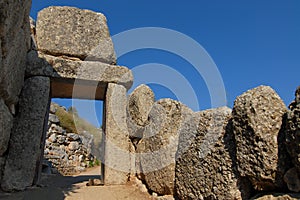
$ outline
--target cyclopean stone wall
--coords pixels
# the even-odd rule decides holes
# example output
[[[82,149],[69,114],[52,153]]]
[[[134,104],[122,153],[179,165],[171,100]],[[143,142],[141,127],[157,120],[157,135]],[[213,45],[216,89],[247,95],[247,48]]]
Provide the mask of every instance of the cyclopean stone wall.
[[[128,111],[128,128],[132,143],[135,147],[136,175],[147,186],[148,190],[154,194],[165,195],[171,194],[178,199],[251,199],[283,199],[297,199],[298,195],[291,193],[300,191],[300,179],[298,168],[298,143],[297,134],[299,130],[299,118],[298,113],[300,89],[297,89],[295,101],[290,105],[290,112],[286,107],[276,92],[268,86],[260,86],[248,91],[237,97],[232,111],[228,108],[218,108],[195,113],[190,111],[185,115],[180,114],[182,104],[173,100],[160,100],[154,103],[150,103],[153,95],[146,86],[140,86],[129,96]],[[148,119],[141,126],[136,119]],[[275,191],[274,195],[264,196],[264,193],[271,193]],[[168,151],[172,143],[175,149]],[[139,106],[143,102],[146,107]],[[152,109],[147,106],[152,104]]]
[[[0,183],[2,183],[3,177],[3,173],[6,163],[6,159],[10,151],[9,145],[13,127],[15,127],[14,122],[18,116],[18,105],[20,100],[19,96],[23,87],[27,53],[30,48],[30,33],[29,18],[28,18],[31,5],[31,0],[18,1],[2,0],[0,3],[0,65],[1,72],[0,79],[0,125]]]

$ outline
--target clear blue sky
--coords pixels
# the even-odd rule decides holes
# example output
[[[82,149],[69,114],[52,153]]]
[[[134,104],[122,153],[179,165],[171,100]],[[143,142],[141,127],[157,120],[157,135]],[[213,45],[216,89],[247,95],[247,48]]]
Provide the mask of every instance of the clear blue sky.
[[[161,1],[155,0],[150,1],[136,0],[125,1],[117,0],[102,1],[96,0],[63,0],[50,1],[33,0],[31,15],[35,19],[38,11],[51,5],[68,5],[104,13],[107,18],[111,36],[130,29],[144,27],[162,27],[178,31],[187,35],[195,40],[205,48],[216,64],[220,72],[224,82],[227,94],[228,106],[232,107],[235,98],[242,93],[249,89],[263,84],[268,85],[275,89],[287,105],[293,100],[296,87],[300,84],[300,0],[254,0],[250,1],[230,0],[225,1],[209,0],[172,1],[166,0]],[[131,68],[148,63],[159,63],[170,66],[188,78],[197,93],[201,109],[211,108],[209,92],[202,78],[193,76],[195,72],[191,68],[190,63],[172,53],[159,50],[145,49],[126,54],[118,59],[118,64]],[[165,97],[176,98],[174,93],[164,87],[153,84],[149,84],[155,92],[157,99]],[[98,117],[101,122],[101,104],[97,103]],[[88,116],[87,108],[79,110],[82,116]],[[55,100],[68,107],[71,102]],[[94,125],[95,122],[89,119]]]

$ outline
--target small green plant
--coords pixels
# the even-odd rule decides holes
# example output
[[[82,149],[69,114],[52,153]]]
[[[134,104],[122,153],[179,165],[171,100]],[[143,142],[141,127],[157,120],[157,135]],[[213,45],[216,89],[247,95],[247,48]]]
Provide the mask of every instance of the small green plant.
[[[97,158],[94,162],[94,163],[96,166],[100,166],[100,163],[98,159]]]
[[[90,168],[95,166],[94,165],[93,161],[89,161],[88,167]]]

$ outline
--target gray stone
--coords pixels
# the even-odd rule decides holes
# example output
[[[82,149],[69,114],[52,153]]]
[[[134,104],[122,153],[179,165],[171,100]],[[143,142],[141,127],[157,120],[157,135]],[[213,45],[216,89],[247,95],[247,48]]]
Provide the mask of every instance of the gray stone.
[[[42,76],[53,77],[58,76],[54,69],[46,59],[39,56],[38,52],[34,50],[32,50],[27,53],[27,57],[25,75],[26,77],[37,76]]]
[[[79,143],[75,141],[74,141],[70,142],[70,144],[68,145],[68,149],[72,151],[78,150],[79,148]]]
[[[75,133],[68,133],[67,136],[69,141],[76,141],[80,139],[79,135]]]
[[[293,192],[300,192],[300,182],[299,173],[297,169],[297,168],[294,167],[294,168],[289,169],[284,176],[284,180],[287,184],[289,190]]]
[[[127,124],[129,133],[131,137],[142,138],[144,130],[144,127],[149,123],[148,119],[149,113],[150,112],[155,101],[154,93],[153,92],[148,86],[144,85],[140,85],[132,92],[128,98],[127,116]]]
[[[59,97],[60,98],[79,98],[88,99],[105,100],[105,93],[108,83],[114,83],[125,86],[128,90],[132,86],[133,80],[132,71],[125,67],[106,64],[101,62],[83,61],[78,60],[67,57],[58,57],[47,55],[40,53],[38,58],[36,56],[36,52],[32,51],[27,54],[28,59],[26,71],[26,77],[37,76],[44,76],[51,77],[52,82],[51,86],[53,98]]]
[[[55,115],[50,113],[49,116],[49,121],[52,123],[58,124],[60,122],[58,117]]]
[[[155,101],[154,93],[153,92],[147,85],[140,85],[130,94],[128,102],[129,116],[136,124],[140,126],[144,126],[147,125],[148,119],[149,114]]]
[[[300,148],[299,143],[300,145],[300,88],[299,86],[295,93],[295,100],[291,103],[290,107],[291,111],[290,109],[287,113],[286,125],[285,129],[286,137],[286,147],[289,154],[295,167],[300,171],[300,159],[299,161],[300,155]]]
[[[57,136],[57,142],[60,144],[64,144],[66,142],[66,138],[68,137],[62,135],[58,135],[60,136]]]
[[[1,98],[0,101],[0,157],[4,154],[8,147],[9,140],[11,132],[11,129],[13,125],[13,117],[5,104]]]
[[[1,67],[0,82],[0,96],[4,99],[6,103],[11,104],[16,104],[24,81],[24,76],[26,61],[26,54],[30,47],[30,33],[29,18],[28,18],[31,5],[31,1],[29,0],[24,1],[20,2],[16,1],[2,0],[0,3],[0,30],[2,61]]]
[[[104,184],[107,185],[125,184],[127,181],[131,171],[130,166],[130,141],[126,121],[127,116],[126,113],[127,96],[126,95],[126,88],[122,86],[111,83],[108,86],[105,105],[106,110],[105,112],[106,120],[104,125],[105,129],[105,157]]]
[[[38,13],[37,23],[36,28],[38,48],[39,50],[52,55],[66,55],[76,57],[82,60],[92,60],[99,61],[110,64],[116,64],[116,58],[113,45],[108,28],[106,19],[103,14],[71,7],[53,7],[53,6],[44,9]]]
[[[3,171],[5,164],[6,160],[6,156],[0,156],[0,184],[2,181]]]
[[[52,133],[48,139],[50,143],[51,141],[52,143],[56,142],[57,138],[57,136],[55,133],[53,135]]]
[[[231,109],[225,107],[213,109],[195,113],[192,118],[185,123],[180,130],[180,134],[177,154],[176,169],[176,192],[179,199],[242,199],[241,193],[238,187],[238,181],[236,174],[233,157],[235,145],[233,141],[233,134],[229,132],[227,128],[231,115]]]
[[[34,177],[38,167],[38,161],[41,155],[41,147],[44,131],[44,120],[46,116],[49,104],[50,82],[49,78],[43,77],[33,77],[26,80],[20,98],[20,102],[19,111],[12,130],[10,141],[9,151],[3,175],[3,180],[1,186],[4,191],[23,190],[27,187],[32,185]]]
[[[57,57],[40,53],[39,52],[39,57],[43,59],[52,66],[55,72],[52,76],[57,78],[61,77],[66,78],[73,78],[92,81],[106,82],[111,83],[116,83],[125,86],[128,90],[132,86],[133,80],[133,76],[131,71],[127,67],[112,65],[104,63],[91,61],[82,61],[70,58],[71,57]]]
[[[277,181],[277,177],[281,180],[285,172],[281,171],[281,167],[278,168],[279,162],[278,156],[279,152],[278,150],[280,145],[278,141],[284,114],[287,110],[285,105],[276,92],[271,88],[267,86],[261,86],[244,93],[235,100],[233,111],[233,129],[236,142],[237,154],[238,170],[241,176],[249,178],[256,190],[272,190],[276,187],[282,188],[282,181]]]
[[[175,168],[175,155],[177,150],[179,130],[184,121],[193,113],[189,108],[177,101],[169,99],[162,99],[154,104],[152,111],[150,111],[149,120],[149,125],[145,129],[144,135],[137,147],[137,161],[140,162],[140,166],[145,182],[150,190],[161,195],[174,194]]]

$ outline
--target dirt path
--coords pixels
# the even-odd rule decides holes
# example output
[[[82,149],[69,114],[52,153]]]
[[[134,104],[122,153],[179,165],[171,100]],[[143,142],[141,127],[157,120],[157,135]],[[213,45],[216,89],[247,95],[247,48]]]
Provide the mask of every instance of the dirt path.
[[[43,176],[41,183],[44,187],[37,187],[31,188],[23,192],[16,193],[10,194],[6,194],[0,193],[0,199],[7,200],[103,200],[150,200],[151,196],[147,193],[142,193],[135,184],[130,182],[125,185],[115,186],[86,186],[86,184],[90,178],[95,179],[99,179],[100,169],[101,168],[97,167],[75,176],[59,176],[57,175]]]

